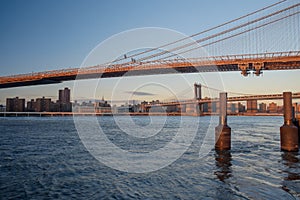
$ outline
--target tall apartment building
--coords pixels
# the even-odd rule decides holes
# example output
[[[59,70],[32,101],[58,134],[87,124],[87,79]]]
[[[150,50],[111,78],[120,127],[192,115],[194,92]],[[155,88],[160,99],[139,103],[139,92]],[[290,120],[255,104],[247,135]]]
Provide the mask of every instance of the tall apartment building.
[[[35,104],[36,108],[35,106],[36,110],[34,111],[39,112],[50,112],[51,110],[51,100],[52,99],[43,97],[41,98],[37,98]]]
[[[57,109],[61,112],[72,112],[72,103],[70,101],[70,89],[68,88],[64,88],[63,90],[59,90],[59,98],[57,102],[58,106],[59,104],[59,109]]]
[[[68,88],[64,88],[63,90],[59,90],[59,100],[57,100],[61,103],[70,103],[70,89]]]
[[[59,90],[59,99],[56,103],[52,102],[50,98],[44,98],[46,97],[38,98],[34,101],[34,99],[31,99],[31,101],[28,101],[27,104],[27,111],[30,112],[71,112],[72,110],[72,104],[70,101],[70,89],[66,88],[62,89],[64,90]]]
[[[16,98],[7,98],[6,101],[6,111],[9,112],[24,112],[25,110],[25,99],[19,99],[19,97],[14,97]]]

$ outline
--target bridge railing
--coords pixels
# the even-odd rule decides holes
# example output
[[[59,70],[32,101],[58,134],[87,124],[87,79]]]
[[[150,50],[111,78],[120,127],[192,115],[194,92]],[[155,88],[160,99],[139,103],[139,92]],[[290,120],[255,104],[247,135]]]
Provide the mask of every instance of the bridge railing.
[[[25,77],[23,78],[30,77],[43,77],[43,76],[59,74],[64,73],[77,72],[79,68],[72,68],[70,69],[53,70],[52,70],[41,72],[35,72],[23,74],[11,75],[3,77],[0,77],[0,80],[5,79],[18,78]]]
[[[196,58],[178,58],[166,60],[159,60],[161,59],[148,61],[139,62],[138,60],[134,63],[130,62],[122,64],[112,65],[108,67],[109,70],[114,71],[118,71],[120,68],[128,70],[134,69],[138,70],[139,69],[145,69],[152,68],[150,69],[160,68],[162,64],[163,65],[169,66],[192,65],[196,63],[198,64],[200,63],[204,65],[208,65],[215,64],[212,62],[217,61],[229,61],[234,60],[232,61],[251,59],[267,59],[276,58],[289,57],[300,56],[300,51],[290,51],[286,52],[279,52],[250,54],[233,55],[217,56],[204,57]]]

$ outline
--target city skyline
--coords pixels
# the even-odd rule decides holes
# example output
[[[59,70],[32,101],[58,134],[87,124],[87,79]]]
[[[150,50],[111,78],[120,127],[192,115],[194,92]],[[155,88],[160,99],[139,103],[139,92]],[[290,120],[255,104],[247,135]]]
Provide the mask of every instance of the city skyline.
[[[71,101],[71,91],[68,87],[58,90],[57,100],[56,101],[50,98],[43,96],[35,99],[31,98],[28,101],[24,98],[18,96],[6,99],[6,106],[0,105],[1,109],[0,112],[57,112],[77,112],[100,113],[104,111],[107,113],[120,113],[126,112],[145,112],[145,105],[150,106],[152,112],[165,112],[185,113],[182,108],[189,110],[188,112],[195,112],[194,105],[189,106],[183,102],[174,107],[170,101],[169,105],[159,99],[148,101],[140,101],[134,100],[119,102],[117,103],[109,100],[105,100],[104,95],[101,100],[99,99],[88,99],[80,101],[76,100]],[[283,113],[283,105],[276,102],[281,102],[281,100],[251,99],[243,100],[227,103],[227,110],[228,114],[251,113]],[[212,99],[210,102],[201,103],[201,110],[205,113],[218,113],[219,106],[217,102]],[[202,97],[201,85],[194,83],[195,96],[192,100],[207,100],[211,98],[207,97]],[[296,113],[300,113],[300,104],[298,99],[293,101],[293,105]],[[111,110],[111,104],[113,105],[112,109],[122,110],[121,112]],[[155,111],[157,107],[158,105],[158,111]],[[159,104],[163,102],[163,106]],[[165,109],[161,110],[164,106]],[[274,95],[273,93],[268,95]]]
[[[60,93],[66,90],[71,90],[67,87],[66,86],[63,90],[61,89],[58,90],[58,95],[54,96],[51,96],[43,94],[41,96],[35,97],[27,97],[21,96],[17,94],[13,96],[7,98],[18,98],[27,100],[31,100],[31,101],[35,99],[44,98],[50,99],[54,101],[61,102],[61,101],[66,102],[73,102],[71,103],[78,102],[90,102],[95,103],[100,101],[104,101],[104,100],[114,105],[134,104],[134,102],[138,103],[145,102],[151,102],[158,101],[163,102],[182,101],[191,100],[195,99],[195,96],[189,99],[154,99],[156,98],[145,99],[137,100],[139,99],[121,100],[116,100],[108,99],[103,96],[98,98],[94,98],[88,99],[90,98],[80,99],[71,99],[72,93],[71,91],[68,95],[68,97],[64,97],[64,95]],[[275,103],[281,106],[283,105],[283,101],[280,99],[266,100],[262,100],[258,99],[257,101],[263,103]],[[293,103],[295,103],[300,104],[300,100],[296,99],[293,99]],[[207,96],[203,96],[199,99],[209,99],[212,97]],[[246,101],[241,101],[242,104],[246,105]],[[4,104],[0,104],[1,106],[5,106],[6,104],[5,102]],[[234,96],[234,95],[230,97],[239,97],[239,95]],[[66,98],[68,100],[60,100]],[[274,94],[266,94],[269,95],[276,95]]]
[[[31,112],[72,112],[72,103],[70,100],[70,92],[71,92],[69,88],[66,88],[58,90],[58,98],[56,101],[52,101],[52,99],[44,96],[35,99],[31,98],[27,102],[25,98],[19,98],[18,96],[11,98],[7,98],[5,107],[6,107],[5,111],[8,112],[26,112],[24,111]]]

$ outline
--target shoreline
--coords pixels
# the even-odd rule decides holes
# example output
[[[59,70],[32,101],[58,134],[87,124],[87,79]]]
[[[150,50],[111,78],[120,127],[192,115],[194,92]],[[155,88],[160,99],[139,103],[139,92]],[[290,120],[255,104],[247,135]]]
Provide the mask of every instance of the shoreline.
[[[188,113],[113,113],[83,113],[63,112],[0,112],[0,117],[60,117],[81,116],[195,116],[193,117],[200,116],[218,116],[218,113],[206,113],[202,114]],[[242,113],[230,114],[229,112],[228,116],[283,116],[283,114],[279,113]],[[296,118],[300,118],[299,114]]]

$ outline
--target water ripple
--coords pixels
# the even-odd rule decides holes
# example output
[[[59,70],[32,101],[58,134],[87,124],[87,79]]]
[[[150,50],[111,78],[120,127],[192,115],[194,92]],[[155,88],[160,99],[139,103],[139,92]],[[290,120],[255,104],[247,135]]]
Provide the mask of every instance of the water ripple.
[[[205,157],[199,159],[199,150],[210,119],[206,117],[201,118],[201,126],[193,143],[185,154],[174,163],[158,171],[142,174],[134,174],[122,172],[112,169],[100,163],[90,155],[81,142],[77,134],[72,117],[32,118],[0,118],[0,199],[121,199],[300,199],[300,153],[285,153],[280,151],[279,128],[283,121],[282,117],[229,117],[228,122],[232,129],[232,150],[223,152],[212,151]],[[168,118],[167,123],[161,133],[149,138],[135,138],[122,132],[115,124],[112,117],[98,118],[108,138],[124,149],[132,151],[138,151],[142,149],[145,152],[160,148],[171,140],[178,127],[178,117]],[[141,126],[149,125],[149,118],[135,117],[133,121]]]

